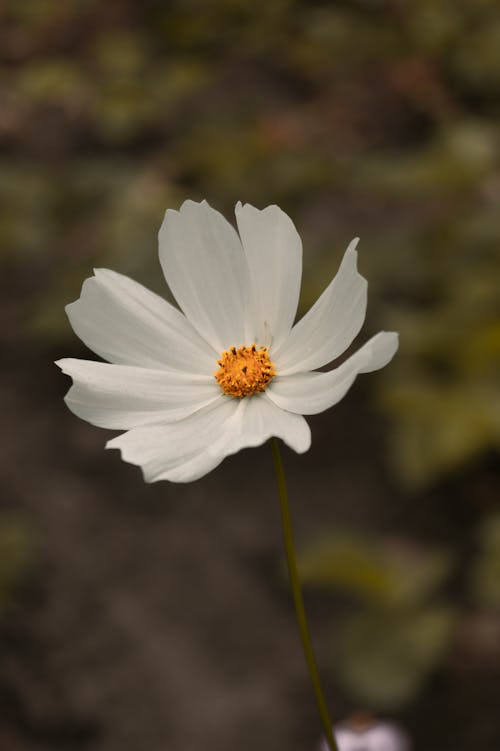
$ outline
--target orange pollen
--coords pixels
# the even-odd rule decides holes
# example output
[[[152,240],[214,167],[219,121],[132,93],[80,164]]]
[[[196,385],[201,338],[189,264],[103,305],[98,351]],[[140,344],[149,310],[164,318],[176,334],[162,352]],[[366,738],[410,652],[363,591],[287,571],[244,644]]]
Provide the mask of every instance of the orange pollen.
[[[258,348],[254,344],[250,346],[243,346],[238,349],[234,346],[222,352],[220,359],[217,362],[220,368],[213,374],[225,394],[235,397],[244,397],[263,391],[276,374],[274,363],[270,361],[267,347]]]

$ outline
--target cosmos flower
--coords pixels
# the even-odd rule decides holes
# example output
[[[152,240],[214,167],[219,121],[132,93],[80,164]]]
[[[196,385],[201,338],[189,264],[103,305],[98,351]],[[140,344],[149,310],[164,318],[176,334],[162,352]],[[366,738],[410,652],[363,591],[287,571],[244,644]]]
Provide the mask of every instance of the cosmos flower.
[[[167,210],[159,235],[159,256],[162,269],[180,310],[126,276],[101,268],[84,282],[80,298],[66,308],[71,325],[81,340],[107,363],[69,358],[56,362],[74,380],[65,400],[71,411],[95,426],[127,431],[107,442],[106,447],[120,449],[123,460],[141,466],[146,481],[194,481],[213,469],[227,456],[277,436],[298,453],[306,452],[311,442],[310,428],[303,416],[318,413],[337,403],[345,395],[358,374],[380,369],[390,361],[398,347],[396,333],[381,332],[329,373],[315,371],[343,354],[360,330],[365,317],[367,282],[356,270],[356,240],[349,245],[336,276],[307,314],[294,325],[302,273],[302,244],[291,219],[275,205],[261,211],[248,204],[235,206],[238,231],[205,202],[186,201],[179,211]]]
[[[406,733],[398,726],[392,723],[384,721],[375,721],[358,724],[344,723],[335,727],[335,737],[340,751],[410,751],[410,742]],[[328,751],[327,741],[322,741],[319,751]]]

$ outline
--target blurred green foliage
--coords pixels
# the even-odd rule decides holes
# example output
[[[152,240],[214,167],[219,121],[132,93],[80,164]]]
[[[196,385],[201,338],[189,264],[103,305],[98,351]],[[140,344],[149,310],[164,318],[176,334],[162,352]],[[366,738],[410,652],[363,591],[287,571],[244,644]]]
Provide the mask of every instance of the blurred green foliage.
[[[354,700],[379,711],[392,711],[400,709],[416,698],[429,673],[440,665],[444,656],[450,649],[457,619],[455,610],[440,604],[410,609],[373,610],[354,614],[342,620],[334,636],[334,673]]]
[[[387,607],[410,604],[420,602],[442,584],[451,570],[452,562],[449,554],[442,550],[428,551],[412,548],[408,544],[381,542],[375,539],[345,532],[339,532],[323,539],[302,555],[300,569],[304,582],[353,595],[368,603],[382,604]]]
[[[299,565],[301,576],[306,585],[320,587],[346,599],[348,605],[332,625],[332,658],[336,677],[353,700],[375,711],[393,711],[413,700],[431,671],[439,666],[452,644],[457,624],[457,612],[440,593],[452,569],[453,557],[441,550],[425,550],[411,546],[407,541],[388,541],[339,531],[314,544],[302,554]]]
[[[31,307],[18,311],[19,326],[49,347],[70,333],[61,308],[78,295],[80,284],[93,265],[111,266],[161,291],[162,283],[155,260],[155,236],[166,206],[177,206],[185,197],[206,198],[229,215],[237,198],[263,206],[276,201],[292,214],[306,242],[306,274],[303,302],[308,305],[328,279],[350,237],[362,235],[360,266],[372,284],[370,327],[393,327],[401,332],[401,350],[392,366],[377,380],[381,405],[393,416],[392,452],[394,470],[413,486],[429,483],[500,444],[500,300],[498,289],[500,255],[499,54],[500,7],[497,0],[421,0],[416,4],[385,0],[326,3],[319,0],[275,0],[258,7],[239,0],[187,0],[99,3],[95,0],[5,0],[0,9],[0,266],[24,280],[31,293]]]

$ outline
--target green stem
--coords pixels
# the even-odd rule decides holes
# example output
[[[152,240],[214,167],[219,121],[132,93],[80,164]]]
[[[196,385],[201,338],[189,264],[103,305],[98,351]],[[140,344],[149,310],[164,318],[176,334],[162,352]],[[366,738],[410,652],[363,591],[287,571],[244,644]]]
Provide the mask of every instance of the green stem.
[[[317,706],[330,751],[339,751],[333,734],[332,725],[321,686],[316,661],[308,628],[295,555],[292,526],[289,508],[286,481],[278,442],[277,438],[272,438],[271,443],[279,491],[284,544],[290,581],[301,640]]]

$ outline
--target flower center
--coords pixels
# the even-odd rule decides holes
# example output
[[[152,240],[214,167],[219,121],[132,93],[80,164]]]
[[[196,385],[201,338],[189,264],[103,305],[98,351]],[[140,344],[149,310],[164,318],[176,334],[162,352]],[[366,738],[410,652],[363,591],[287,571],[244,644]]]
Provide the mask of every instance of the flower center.
[[[254,344],[250,346],[243,346],[238,349],[234,346],[222,352],[221,357],[217,362],[220,367],[214,374],[217,381],[223,391],[228,395],[236,397],[244,397],[264,390],[266,386],[276,374],[274,364],[269,358],[267,347],[258,348]]]

